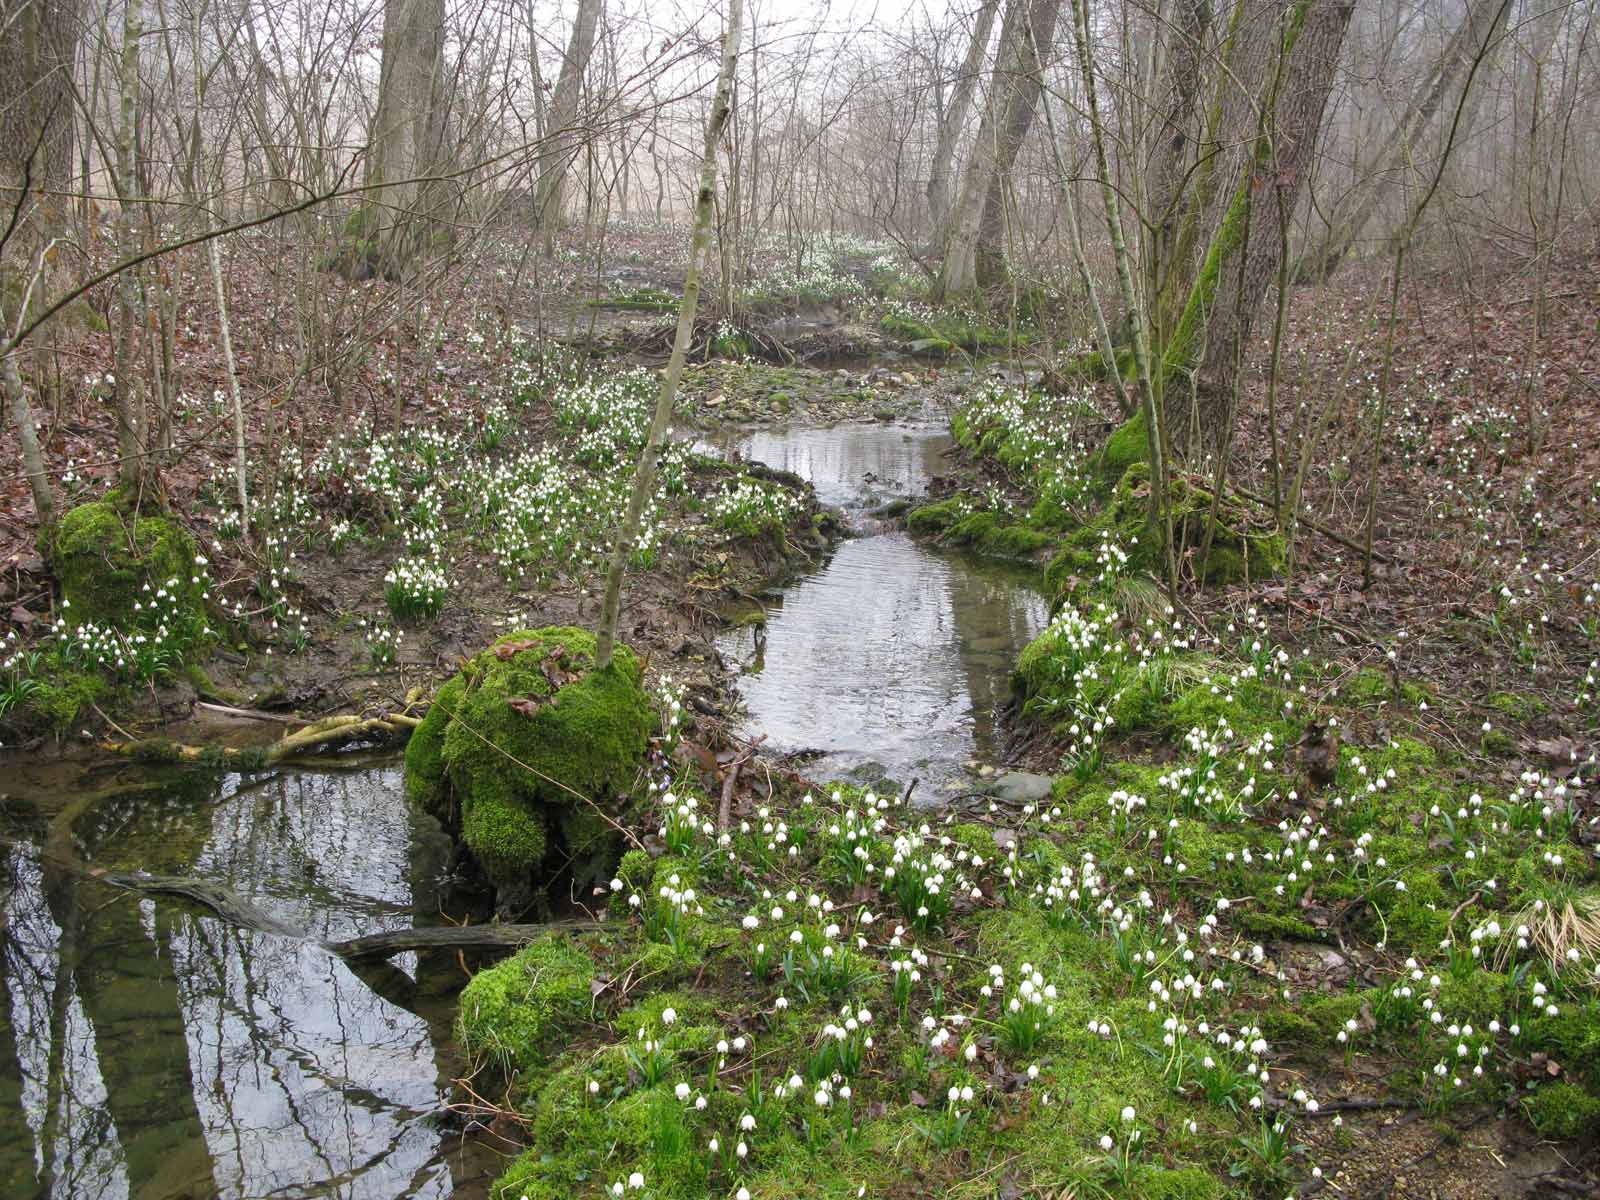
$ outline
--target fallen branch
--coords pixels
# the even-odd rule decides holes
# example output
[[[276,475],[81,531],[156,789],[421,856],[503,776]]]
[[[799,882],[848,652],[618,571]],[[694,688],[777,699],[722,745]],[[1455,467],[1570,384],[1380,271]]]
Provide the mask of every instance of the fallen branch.
[[[718,832],[726,832],[731,822],[731,804],[740,770],[755,754],[761,742],[766,739],[764,733],[751,741],[748,747],[729,763],[722,785],[717,826]]]
[[[195,902],[234,927],[271,934],[318,946],[339,957],[354,962],[384,959],[409,950],[470,948],[519,947],[552,931],[590,931],[604,928],[607,922],[586,917],[557,920],[545,923],[415,927],[330,942],[319,940],[304,930],[279,919],[217,882],[192,877],[155,875],[140,871],[109,871],[57,853],[46,854],[51,864],[79,877],[120,889],[144,894],[176,896]],[[10,838],[0,838],[0,845],[32,846]]]
[[[191,745],[160,738],[100,743],[105,751],[145,761],[237,766],[249,769],[260,769],[300,755],[335,751],[355,742],[389,743],[406,741],[421,722],[419,718],[403,713],[363,718],[353,715],[334,716],[312,723],[264,747],[237,747],[221,745]]]
[[[288,725],[301,724],[301,718],[282,714],[271,713],[253,709],[247,709],[206,701],[197,701],[194,707],[223,715],[246,719]]]
[[[390,957],[408,950],[480,947],[520,947],[549,932],[560,931],[582,932],[603,929],[607,923],[586,918],[572,918],[543,923],[523,924],[493,924],[410,928],[334,942],[321,943],[324,949],[346,960],[366,960]]]

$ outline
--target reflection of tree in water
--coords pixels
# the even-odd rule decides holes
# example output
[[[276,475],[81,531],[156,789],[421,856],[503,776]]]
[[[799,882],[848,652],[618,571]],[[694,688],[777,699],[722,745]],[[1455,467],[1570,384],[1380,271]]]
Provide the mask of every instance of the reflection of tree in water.
[[[447,1195],[453,1186],[437,1133],[420,1120],[448,1095],[450,1073],[434,1045],[449,1029],[381,1000],[339,962],[313,945],[249,931],[97,885],[19,848],[7,849],[0,871],[0,949],[6,987],[0,1002],[0,1145],[0,1181],[7,1197],[114,1195],[174,1198],[240,1194]],[[98,805],[74,827],[87,859],[213,879],[250,896],[280,918],[329,939],[409,926],[412,886],[432,879],[439,865],[425,854],[414,862],[395,771],[346,776],[282,776],[247,786],[228,779],[223,796],[170,794]]]
[[[952,557],[947,578],[957,652],[971,704],[974,741],[978,755],[989,759],[998,753],[996,716],[1010,695],[1010,668],[1021,648],[1043,627],[1047,609],[1041,596],[1021,584],[1020,573],[987,568]]]

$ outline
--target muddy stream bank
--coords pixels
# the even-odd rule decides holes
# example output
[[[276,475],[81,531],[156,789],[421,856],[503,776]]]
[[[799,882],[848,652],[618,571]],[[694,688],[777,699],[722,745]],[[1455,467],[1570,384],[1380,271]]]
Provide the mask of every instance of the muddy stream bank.
[[[397,758],[251,776],[110,765],[85,773],[58,765],[12,764],[0,792],[0,1189],[7,1197],[350,1197],[484,1197],[511,1144],[463,1134],[448,1110],[464,1067],[450,1033],[456,992],[466,979],[457,954],[409,953],[395,959],[400,985],[377,989],[313,942],[233,927],[180,901],[114,890],[62,865],[65,855],[98,868],[192,876],[222,884],[286,925],[325,941],[440,922],[451,906],[448,839],[405,805]],[[920,494],[943,466],[950,439],[932,425],[845,424],[823,428],[707,435],[701,447],[791,471],[813,482],[822,503],[844,510],[855,536],[839,544],[817,569],[769,593],[716,641],[722,655],[740,666],[741,727],[815,777],[919,779],[925,803],[962,780],[966,761],[998,755],[996,715],[1016,653],[1043,626],[1048,608],[1024,574],[925,549],[870,513],[892,500]]]

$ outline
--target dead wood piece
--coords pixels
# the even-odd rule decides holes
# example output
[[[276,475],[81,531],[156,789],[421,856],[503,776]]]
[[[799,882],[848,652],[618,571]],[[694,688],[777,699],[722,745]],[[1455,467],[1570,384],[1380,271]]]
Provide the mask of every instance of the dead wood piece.
[[[585,918],[530,924],[492,924],[411,928],[322,944],[331,953],[348,960],[367,960],[385,958],[410,950],[428,949],[484,947],[520,947],[549,932],[597,930],[605,927],[605,923]]]
[[[315,722],[264,747],[239,747],[177,743],[161,738],[100,743],[106,752],[147,761],[232,765],[258,768],[274,765],[286,759],[306,754],[331,752],[357,742],[405,742],[420,723],[420,719],[408,714],[393,713],[382,716],[364,718],[352,715],[334,716]]]

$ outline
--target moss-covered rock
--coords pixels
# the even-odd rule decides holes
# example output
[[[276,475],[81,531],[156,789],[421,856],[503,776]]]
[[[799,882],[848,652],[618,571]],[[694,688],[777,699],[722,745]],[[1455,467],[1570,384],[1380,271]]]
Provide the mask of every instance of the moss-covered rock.
[[[655,722],[636,656],[619,646],[608,669],[594,670],[594,635],[571,626],[510,633],[468,662],[441,690],[406,750],[407,797],[459,833],[500,894],[502,910],[528,902],[542,865],[557,852],[579,887],[608,879],[618,851],[611,825],[598,812],[630,783]]]
[[[530,944],[510,958],[475,975],[460,995],[456,1031],[464,1050],[477,1060],[491,1062],[507,1074],[536,1064],[559,1043],[564,1032],[586,1017],[590,1008],[595,967],[589,955],[561,934],[550,934]]]
[[[175,606],[191,615],[203,613],[204,586],[194,581],[199,577],[197,544],[173,518],[159,515],[134,515],[115,493],[105,499],[81,505],[69,511],[61,520],[51,550],[52,565],[62,589],[70,624],[93,622],[126,628],[135,624],[135,604],[150,603],[153,593],[166,586]]]

